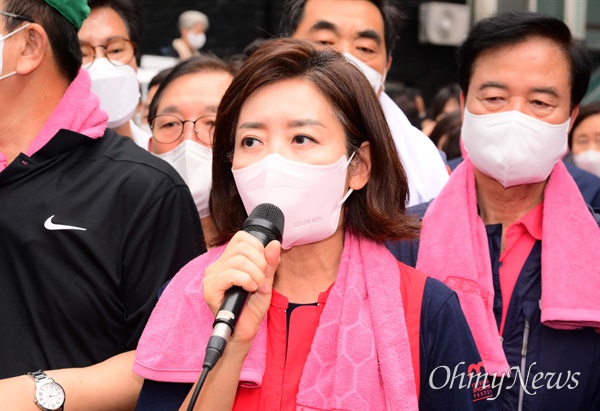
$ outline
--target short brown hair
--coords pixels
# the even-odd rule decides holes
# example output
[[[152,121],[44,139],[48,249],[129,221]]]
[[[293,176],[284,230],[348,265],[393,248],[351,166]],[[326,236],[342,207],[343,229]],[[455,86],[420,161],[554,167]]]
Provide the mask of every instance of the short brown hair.
[[[217,113],[213,151],[213,177],[210,201],[210,209],[218,234],[212,245],[223,245],[239,230],[247,216],[245,209],[236,187],[231,168],[235,142],[235,132],[241,107],[254,92],[266,85],[289,79],[301,78],[311,82],[330,102],[335,114],[345,130],[348,156],[357,150],[363,142],[370,142],[371,168],[369,182],[361,189],[353,192],[345,203],[345,228],[360,236],[377,241],[406,239],[415,237],[418,232],[418,224],[404,213],[408,195],[408,183],[379,101],[363,74],[336,51],[320,47],[313,42],[291,39],[278,39],[265,44],[252,54],[236,76],[223,97]],[[360,151],[355,155],[360,158]]]

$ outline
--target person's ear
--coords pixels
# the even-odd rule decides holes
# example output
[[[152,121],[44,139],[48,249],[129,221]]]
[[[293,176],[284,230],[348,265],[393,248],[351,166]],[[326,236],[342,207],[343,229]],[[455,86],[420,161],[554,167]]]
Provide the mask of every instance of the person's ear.
[[[568,133],[570,133],[572,129],[572,127],[578,115],[580,106],[578,103],[577,105],[575,105],[571,112],[570,117],[570,122],[569,126]]]
[[[461,113],[461,121],[465,120],[464,119],[464,111],[466,103],[466,98],[462,91],[460,92],[459,101]]]
[[[386,73],[390,73],[389,72],[392,62],[392,57],[391,55],[387,58],[386,67]]]
[[[153,142],[153,138],[151,137],[148,141],[148,150],[150,153],[154,153],[152,152]]]
[[[20,75],[27,75],[31,73],[41,66],[49,52],[49,42],[47,34],[41,25],[34,23],[32,23],[23,30],[22,37],[24,41],[19,50],[15,71]]]
[[[371,167],[371,162],[370,143],[366,140],[357,151],[349,167],[350,172],[349,187],[355,191],[362,189],[369,180]]]

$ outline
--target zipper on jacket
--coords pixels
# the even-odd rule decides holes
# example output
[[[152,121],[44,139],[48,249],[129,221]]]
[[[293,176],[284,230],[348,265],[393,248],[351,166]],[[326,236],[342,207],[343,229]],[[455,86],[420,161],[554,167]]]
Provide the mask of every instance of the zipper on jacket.
[[[519,392],[518,411],[522,411],[523,407],[524,393],[523,384],[526,384],[527,379],[525,378],[526,358],[528,342],[530,327],[529,323],[527,319],[525,319],[525,324],[524,328],[523,341],[521,353],[521,363],[520,367],[521,375],[522,380],[519,385]]]

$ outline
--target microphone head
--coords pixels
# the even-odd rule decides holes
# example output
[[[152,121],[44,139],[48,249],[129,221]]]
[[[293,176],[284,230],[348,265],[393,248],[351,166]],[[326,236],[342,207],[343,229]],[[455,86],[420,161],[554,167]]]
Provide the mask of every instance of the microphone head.
[[[285,219],[282,210],[278,207],[269,203],[262,203],[255,207],[244,223],[242,230],[253,234],[258,233],[262,234],[259,239],[262,241],[264,246],[265,246],[271,241],[275,240],[282,241],[282,237]]]

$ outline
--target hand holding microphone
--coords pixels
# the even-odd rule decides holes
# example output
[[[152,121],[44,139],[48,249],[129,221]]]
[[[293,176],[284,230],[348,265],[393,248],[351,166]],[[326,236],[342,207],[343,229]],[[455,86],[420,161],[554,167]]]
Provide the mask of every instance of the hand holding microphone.
[[[279,208],[271,204],[261,204],[254,209],[244,224],[242,230],[233,237],[220,258],[207,268],[203,282],[205,300],[216,315],[213,334],[209,341],[204,366],[212,368],[224,350],[230,335],[235,332],[235,343],[251,344],[269,307],[271,298],[271,288],[275,271],[280,261],[280,244],[276,241],[281,241],[284,222],[283,214]]]

